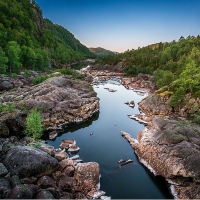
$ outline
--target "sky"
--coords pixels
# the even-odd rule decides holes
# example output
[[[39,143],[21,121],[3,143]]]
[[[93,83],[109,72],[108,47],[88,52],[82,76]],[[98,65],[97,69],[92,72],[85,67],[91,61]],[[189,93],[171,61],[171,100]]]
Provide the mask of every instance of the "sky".
[[[36,0],[43,12],[43,17],[49,19],[54,23],[58,24],[64,27],[74,35],[80,42],[88,47],[102,47],[106,49],[119,52],[123,52],[128,50],[134,49],[156,43],[163,42],[170,42],[174,40],[178,40],[181,36],[186,37],[190,35],[196,36],[200,34],[200,0]]]

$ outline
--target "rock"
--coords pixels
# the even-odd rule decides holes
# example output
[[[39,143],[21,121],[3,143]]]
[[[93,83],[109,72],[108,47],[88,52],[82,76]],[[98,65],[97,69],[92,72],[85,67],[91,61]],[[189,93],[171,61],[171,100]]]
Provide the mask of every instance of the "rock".
[[[75,178],[73,177],[62,177],[59,181],[58,185],[61,190],[65,192],[69,192],[73,194],[74,192],[75,194],[75,189],[77,186],[77,182]]]
[[[5,93],[5,98],[2,99],[2,102],[5,103],[9,102],[15,105],[18,109],[24,107],[28,110],[37,107],[41,107],[41,110],[43,122],[42,123],[45,130],[56,130],[68,124],[73,123],[77,121],[77,119],[81,119],[81,121],[87,120],[95,111],[99,109],[99,100],[96,95],[95,91],[89,91],[90,84],[83,81],[74,79],[69,76],[56,76],[48,79],[42,83],[31,87],[21,88],[17,91],[13,91],[12,93]],[[17,102],[16,99],[20,99]]]
[[[200,143],[197,142],[199,138],[200,133],[199,126],[185,122],[181,124],[180,121],[172,120],[166,118],[161,116],[153,119],[153,126],[150,130],[146,128],[139,134],[139,139],[133,147],[135,148],[135,153],[137,154],[140,161],[142,163],[151,171],[156,175],[162,176],[166,178],[170,184],[171,191],[175,198],[183,199],[195,199],[199,197],[199,191],[200,173],[199,169],[200,161]]]
[[[25,119],[27,115],[26,113],[18,110],[8,112],[10,111],[5,112],[1,112],[0,115],[0,137],[8,137],[14,135],[18,136],[22,136],[23,135],[22,132],[24,130],[25,126]]]
[[[68,155],[65,151],[61,150],[55,150],[54,153],[55,154],[54,157],[59,161],[63,160],[68,158]]]
[[[71,146],[68,150],[67,148],[67,152],[72,153],[70,154],[74,154],[77,153],[80,149],[78,146],[75,145]]]
[[[13,175],[17,175],[21,178],[25,177],[38,176],[38,177],[44,175],[50,174],[58,166],[58,162],[57,160],[41,150],[26,146],[19,146],[11,149],[7,154],[5,159],[3,163],[6,167],[12,176]]]
[[[49,133],[49,139],[52,140],[56,138],[58,134],[56,131],[53,131]]]
[[[73,196],[75,195],[67,192],[63,192],[61,197],[59,198],[62,199],[74,199],[75,197]],[[80,199],[79,197],[78,199]],[[77,199],[77,198],[76,197],[76,199]]]
[[[6,199],[8,195],[8,192],[9,194],[11,187],[10,189],[10,184],[9,180],[3,179],[0,178],[0,199]]]
[[[37,182],[37,178],[35,177],[31,177],[29,178],[25,178],[21,179],[21,183],[24,184],[32,184]]]
[[[10,179],[11,187],[14,188],[18,185],[21,185],[21,182],[18,176],[16,175],[12,176]]]
[[[69,158],[68,158],[66,159],[65,159],[59,162],[59,166],[58,169],[62,171],[65,167],[69,166],[73,166],[73,160]]]
[[[6,81],[0,82],[0,91],[7,90],[11,90],[13,87],[13,83],[12,85],[9,81],[5,80]]]
[[[62,142],[60,146],[61,149],[68,148],[69,148],[69,145],[72,144],[76,144],[76,141],[72,139],[64,139],[66,140],[62,140]]]
[[[130,159],[127,160],[121,163],[121,165],[125,165],[129,163],[130,163],[134,162]]]
[[[42,144],[42,145],[39,149],[47,153],[51,156],[54,156],[55,154],[55,152],[54,149],[55,151],[54,147],[47,144]]]
[[[10,191],[9,196],[8,194],[8,199],[32,199],[33,197],[33,192],[31,187],[28,186],[30,185],[24,184],[22,185],[18,185]]]
[[[59,188],[47,188],[46,191],[48,191],[53,195],[55,199],[60,199],[61,195],[60,190]]]
[[[43,189],[50,188],[51,187],[55,187],[55,184],[53,180],[51,180],[53,179],[48,176],[43,176],[38,180],[37,185],[37,186]]]
[[[75,156],[70,157],[70,159],[75,160],[79,159],[80,158],[79,155],[75,155]]]
[[[92,190],[96,190],[98,185],[100,181],[99,179],[100,175],[100,171],[99,164],[94,162],[90,162],[86,163],[78,163],[76,167],[75,168],[75,172],[74,176],[77,181],[78,188],[80,188],[84,195],[86,195]]]
[[[105,195],[105,192],[101,190],[96,191],[94,190],[90,191],[87,195],[87,197],[90,199],[98,199],[102,196]]]
[[[132,102],[129,102],[129,106],[132,107],[136,106],[135,105],[134,101],[130,101]]]
[[[64,176],[73,177],[74,175],[75,170],[73,166],[69,166],[65,167],[65,168],[62,172],[63,177]]]
[[[0,163],[0,177],[1,177],[5,176],[8,172],[8,171],[4,165],[2,164],[4,163]]]
[[[100,199],[105,200],[110,200],[111,198],[112,197],[105,196],[101,196]]]
[[[35,199],[55,199],[53,195],[47,190],[42,190],[40,191],[39,191],[35,197]]]

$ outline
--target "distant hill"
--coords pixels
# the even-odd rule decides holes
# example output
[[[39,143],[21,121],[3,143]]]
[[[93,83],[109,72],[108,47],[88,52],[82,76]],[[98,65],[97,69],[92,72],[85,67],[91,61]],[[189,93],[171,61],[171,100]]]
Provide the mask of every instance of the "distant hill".
[[[90,47],[92,48],[89,48],[90,52],[91,52],[100,57],[103,57],[109,55],[115,55],[120,53],[116,52],[115,52],[108,50],[105,49],[100,47],[94,48]]]

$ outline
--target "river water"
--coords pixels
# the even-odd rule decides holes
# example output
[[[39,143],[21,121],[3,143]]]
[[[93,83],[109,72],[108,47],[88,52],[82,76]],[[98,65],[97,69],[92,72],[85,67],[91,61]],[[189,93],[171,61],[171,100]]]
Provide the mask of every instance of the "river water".
[[[144,125],[139,123],[138,122],[128,118],[127,114],[138,114],[139,112],[137,105],[145,96],[141,96],[132,90],[128,90],[121,85],[111,84],[116,82],[111,82],[103,85],[93,86],[94,89],[97,93],[97,95],[100,99],[100,111],[84,123],[73,125],[67,128],[64,133],[59,135],[54,141],[47,140],[48,143],[58,149],[62,139],[75,139],[81,150],[77,153],[84,162],[94,161],[99,163],[101,172],[100,189],[106,192],[106,196],[111,196],[112,199],[166,199],[173,198],[171,197],[165,182],[161,177],[156,177],[147,169],[141,164],[139,162],[132,148],[129,144],[121,135],[120,131],[124,131],[129,133],[136,139],[138,132],[144,128]],[[123,166],[121,166],[117,163],[121,159],[126,160],[131,158],[134,162]],[[132,108],[123,103],[125,102],[134,100],[136,106]],[[103,88],[110,88],[116,90],[116,92],[110,92]],[[93,136],[89,134],[93,132]]]

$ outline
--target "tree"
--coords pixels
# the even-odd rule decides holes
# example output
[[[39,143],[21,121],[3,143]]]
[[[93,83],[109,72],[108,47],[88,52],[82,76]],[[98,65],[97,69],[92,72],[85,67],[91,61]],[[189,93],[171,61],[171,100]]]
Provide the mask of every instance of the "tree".
[[[169,47],[167,47],[162,53],[161,55],[160,64],[164,64],[168,61],[172,59],[171,52],[171,48]]]
[[[42,119],[40,113],[37,109],[32,109],[34,110],[31,110],[26,119],[26,126],[25,133],[29,136],[33,136],[34,139],[39,139],[42,135],[43,131],[42,124]]]
[[[18,42],[12,41],[11,41],[7,43],[6,50],[6,55],[8,58],[8,68],[10,73],[14,72],[17,73],[20,71],[22,65],[21,64],[20,59],[20,55],[21,51],[20,46],[16,43]]]
[[[2,74],[6,73],[8,66],[7,65],[8,59],[5,55],[5,53],[0,46],[0,74]]]

